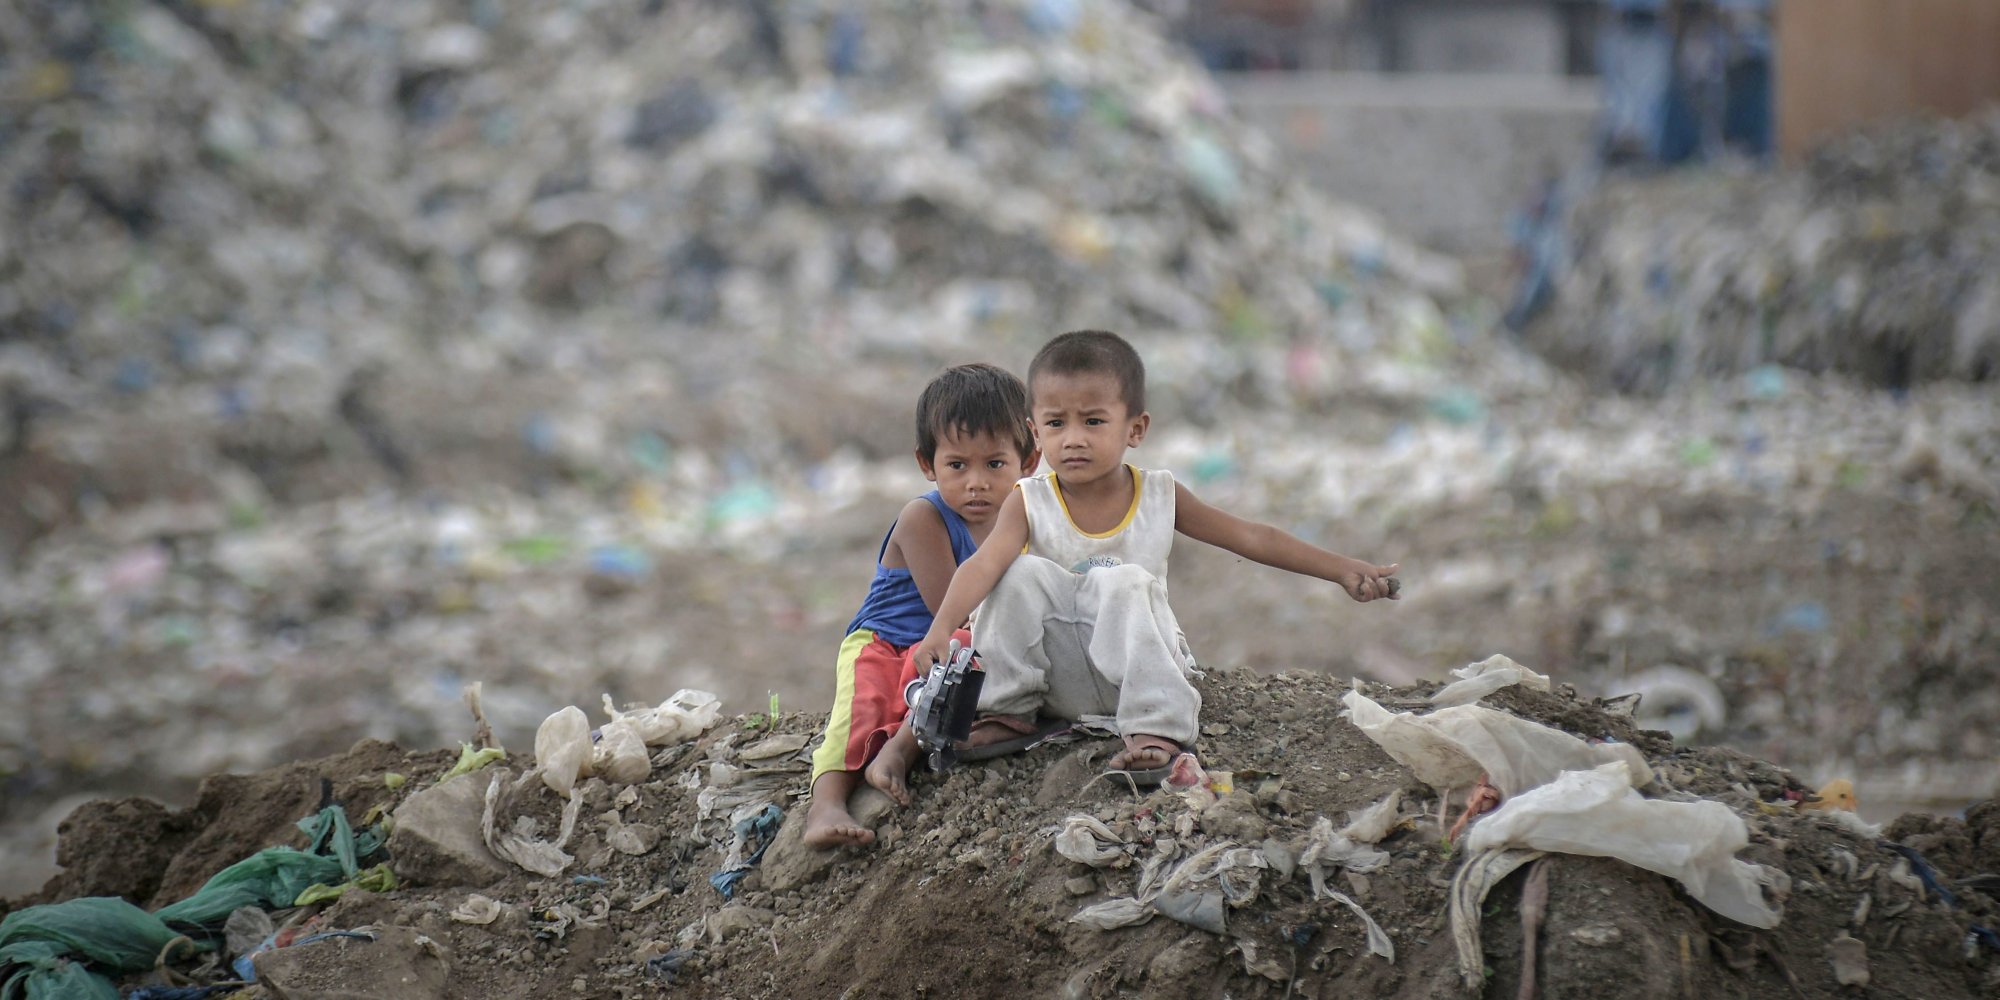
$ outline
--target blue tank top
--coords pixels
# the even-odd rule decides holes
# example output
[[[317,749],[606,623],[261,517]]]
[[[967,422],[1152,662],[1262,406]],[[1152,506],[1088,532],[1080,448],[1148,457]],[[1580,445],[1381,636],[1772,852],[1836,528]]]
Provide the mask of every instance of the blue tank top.
[[[922,640],[932,624],[934,615],[927,607],[907,567],[889,568],[880,563],[894,528],[893,524],[878,552],[876,571],[866,598],[846,631],[850,634],[862,628],[872,629],[879,638],[898,646],[911,646]],[[963,519],[943,501],[939,493],[934,490],[923,496],[937,511],[947,528],[956,564],[961,564],[976,551],[977,545]]]

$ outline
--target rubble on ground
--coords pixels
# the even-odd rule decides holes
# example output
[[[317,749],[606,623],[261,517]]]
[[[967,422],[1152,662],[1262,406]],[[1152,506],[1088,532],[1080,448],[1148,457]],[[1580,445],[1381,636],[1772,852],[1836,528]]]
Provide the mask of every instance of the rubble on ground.
[[[534,994],[736,996],[1076,995],[1154,997],[1375,995],[1414,998],[1514,992],[1523,976],[1522,886],[1535,884],[1534,975],[1540,996],[1648,995],[1835,996],[1864,977],[1914,996],[1981,997],[2000,985],[1999,905],[1987,884],[2000,860],[2000,813],[1989,800],[1957,820],[1910,816],[1884,831],[1837,809],[1815,811],[1810,787],[1786,769],[1727,750],[1691,748],[1633,724],[1626,701],[1582,698],[1569,685],[1505,687],[1444,713],[1478,712],[1640,757],[1651,777],[1629,792],[1635,805],[1694,810],[1738,831],[1712,863],[1752,874],[1749,901],[1771,917],[1724,916],[1716,882],[1674,880],[1610,858],[1476,846],[1584,770],[1510,797],[1454,844],[1444,824],[1463,808],[1401,762],[1408,743],[1378,744],[1337,713],[1342,692],[1392,713],[1430,714],[1436,684],[1401,689],[1309,675],[1224,671],[1205,678],[1200,785],[1142,792],[1100,776],[1112,742],[1088,736],[915,781],[916,803],[899,810],[871,789],[855,800],[878,845],[820,853],[801,846],[808,741],[824,714],[725,718],[698,738],[658,748],[641,782],[584,779],[571,806],[539,780],[500,823],[551,834],[561,812],[578,811],[571,861],[551,876],[391,847],[397,887],[271,910],[263,934],[126,977],[127,984],[230,982],[239,948],[257,984],[217,993],[241,998],[313,996],[338,983],[348,996],[462,997]],[[536,761],[524,754],[439,782],[457,755],[364,743],[345,755],[209,783],[197,808],[160,817],[122,806],[81,811],[64,830],[70,858],[178,826],[178,838],[137,860],[146,877],[76,866],[11,908],[15,927],[38,914],[26,904],[121,891],[148,907],[184,897],[230,856],[295,839],[292,823],[328,792],[361,829],[386,814],[403,837],[427,799],[453,787],[496,788]],[[458,853],[479,852],[480,793],[422,823],[456,825],[473,837]],[[1455,743],[1485,766],[1513,748]],[[1007,976],[964,979],[968,967],[1008,969]],[[658,835],[633,846],[620,833],[637,827]]]

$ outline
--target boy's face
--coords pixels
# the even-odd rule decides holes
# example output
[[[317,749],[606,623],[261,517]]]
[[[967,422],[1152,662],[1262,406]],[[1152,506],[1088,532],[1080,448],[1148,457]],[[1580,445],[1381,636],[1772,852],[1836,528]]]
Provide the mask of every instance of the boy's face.
[[[1046,373],[1037,377],[1031,389],[1031,408],[1036,443],[1064,486],[1084,486],[1122,468],[1125,449],[1141,443],[1149,425],[1149,413],[1128,414],[1117,378],[1109,373],[1088,372],[1064,374]]]
[[[1035,465],[1036,457],[1031,454],[1025,466],[1012,436],[983,432],[969,435],[953,432],[939,435],[934,457],[917,453],[917,460],[927,479],[935,483],[943,500],[970,525],[988,524],[995,518],[1008,490]]]

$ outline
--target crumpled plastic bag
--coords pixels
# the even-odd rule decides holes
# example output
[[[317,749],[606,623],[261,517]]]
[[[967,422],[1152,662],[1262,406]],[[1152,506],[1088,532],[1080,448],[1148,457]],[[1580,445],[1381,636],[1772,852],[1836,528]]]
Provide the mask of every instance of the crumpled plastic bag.
[[[1619,743],[1591,744],[1566,733],[1483,705],[1464,705],[1441,709],[1423,717],[1407,712],[1392,713],[1356,690],[1342,697],[1350,720],[1395,759],[1411,769],[1417,777],[1441,792],[1474,784],[1482,773],[1508,798],[1554,780],[1565,771],[1588,770],[1610,762],[1622,762],[1635,788],[1652,782],[1652,772],[1637,747]]]
[[[1521,665],[1502,654],[1495,654],[1482,661],[1454,670],[1451,675],[1460,679],[1447,685],[1431,697],[1431,704],[1442,708],[1470,704],[1505,687],[1517,685],[1545,692],[1551,689],[1551,678]]]
[[[590,763],[590,772],[614,783],[628,785],[645,781],[650,776],[651,766],[650,755],[642,738],[630,722],[618,720],[604,726],[593,750]]]
[[[1257,851],[1224,841],[1209,846],[1189,857],[1170,873],[1159,888],[1161,897],[1200,891],[1211,881],[1231,908],[1245,906],[1257,896],[1261,882],[1261,872],[1269,866],[1266,861]]]
[[[694,689],[680,689],[657,707],[628,710],[619,710],[608,693],[603,695],[603,707],[612,722],[604,728],[607,732],[615,725],[628,725],[646,747],[681,743],[699,736],[718,721],[722,703],[717,695]]]
[[[1261,872],[1270,866],[1260,852],[1226,841],[1213,844],[1179,862],[1170,873],[1164,871],[1180,850],[1162,838],[1152,859],[1148,860],[1134,896],[1110,899],[1079,911],[1071,920],[1102,931],[1145,923],[1157,912],[1184,924],[1219,934],[1226,933],[1225,909],[1244,906],[1256,898],[1261,885]],[[1096,839],[1103,825],[1089,816],[1071,817],[1078,839]]]
[[[1451,926],[1462,981],[1468,991],[1479,991],[1487,975],[1481,936],[1481,927],[1484,903],[1490,890],[1519,867],[1545,856],[1541,851],[1507,849],[1475,851],[1461,864],[1452,881],[1449,906]]]
[[[1298,866],[1307,870],[1316,887],[1322,884],[1327,868],[1345,868],[1360,873],[1374,871],[1389,863],[1391,856],[1368,845],[1359,844],[1333,830],[1330,820],[1323,816],[1318,818],[1306,837],[1306,844],[1298,859]]]
[[[583,796],[571,795],[563,811],[559,833],[555,841],[538,838],[534,818],[520,814],[511,829],[503,830],[498,827],[497,817],[537,775],[537,770],[532,769],[510,784],[503,781],[510,773],[503,769],[493,775],[485,796],[481,827],[483,841],[495,856],[546,877],[558,876],[574,859],[563,850],[573,832],[583,801]]]
[[[1129,897],[1120,897],[1089,906],[1072,916],[1069,920],[1097,930],[1109,930],[1146,923],[1158,912],[1148,903]]]
[[[578,779],[592,776],[593,747],[590,738],[590,725],[582,710],[573,706],[567,706],[547,716],[537,729],[534,744],[536,767],[547,786],[566,798],[570,798]]]
[[[1357,812],[1350,812],[1350,823],[1339,831],[1339,835],[1357,844],[1376,844],[1387,836],[1400,822],[1401,789],[1394,789],[1378,803]]]
[[[1743,862],[1733,856],[1748,843],[1748,829],[1742,818],[1717,801],[1683,802],[1647,799],[1635,792],[1624,762],[1612,762],[1590,770],[1568,771],[1549,784],[1512,797],[1470,830],[1465,847],[1474,852],[1510,847],[1616,859],[1676,879],[1697,900],[1724,917],[1755,927],[1768,928],[1778,925],[1782,912],[1765,901],[1760,887],[1779,877],[1764,866]]]
[[[500,917],[505,908],[500,902],[481,894],[475,893],[470,895],[451,912],[449,916],[455,922],[473,925],[489,925]]]
[[[1122,840],[1106,825],[1093,817],[1085,815],[1075,815],[1067,818],[1053,841],[1056,852],[1069,860],[1095,867],[1122,865],[1130,859]]]

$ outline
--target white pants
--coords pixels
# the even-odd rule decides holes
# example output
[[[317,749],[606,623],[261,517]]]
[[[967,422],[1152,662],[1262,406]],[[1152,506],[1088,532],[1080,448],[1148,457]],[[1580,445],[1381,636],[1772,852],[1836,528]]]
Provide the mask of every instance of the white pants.
[[[1201,698],[1190,682],[1192,663],[1162,582],[1142,567],[1127,564],[1076,574],[1047,559],[1025,553],[1018,557],[979,608],[973,627],[973,643],[986,672],[978,709],[983,713],[1075,719],[1088,715],[1114,716],[1122,735],[1156,735],[1191,745],[1197,734]]]

